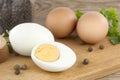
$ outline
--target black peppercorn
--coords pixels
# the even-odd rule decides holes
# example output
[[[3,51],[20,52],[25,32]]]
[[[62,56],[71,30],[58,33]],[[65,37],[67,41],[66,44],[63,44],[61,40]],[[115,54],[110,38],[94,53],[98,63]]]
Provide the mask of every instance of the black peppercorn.
[[[20,69],[16,69],[15,72],[16,75],[20,74]]]
[[[104,45],[99,45],[99,49],[104,49]]]
[[[14,68],[15,70],[20,69],[20,65],[16,64],[15,66],[14,64]]]
[[[20,74],[20,65],[16,64],[17,65],[14,65],[15,74],[17,75]]]
[[[21,70],[26,70],[28,68],[26,64],[25,64],[21,66]]]
[[[93,51],[93,49],[90,45],[90,47],[88,47],[88,51],[91,52]]]
[[[89,59],[85,58],[83,61],[84,66],[85,65],[89,64]]]

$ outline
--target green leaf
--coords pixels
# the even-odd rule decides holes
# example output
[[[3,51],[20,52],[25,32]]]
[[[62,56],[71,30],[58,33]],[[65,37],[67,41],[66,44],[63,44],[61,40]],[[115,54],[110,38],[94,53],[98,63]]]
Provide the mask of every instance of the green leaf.
[[[84,14],[79,10],[78,9],[75,13],[77,17],[77,19],[78,19]]]
[[[108,34],[109,40],[110,40],[112,44],[116,44],[120,43],[120,32],[118,31],[118,27],[120,23],[120,19],[117,13],[116,9],[111,7],[111,8],[108,9],[108,10],[104,8],[103,7],[100,11],[100,13],[104,15],[108,21],[109,25],[109,29]]]
[[[116,44],[120,43],[118,37],[116,36],[112,36],[114,37],[109,37],[109,40],[113,43],[111,44]]]
[[[116,27],[109,27],[108,36],[115,36],[119,33],[118,32]]]
[[[2,35],[5,39],[7,43],[8,49],[9,47],[9,52],[11,53],[15,52],[14,51],[12,47],[9,40],[9,31],[7,30],[3,33],[2,34]]]

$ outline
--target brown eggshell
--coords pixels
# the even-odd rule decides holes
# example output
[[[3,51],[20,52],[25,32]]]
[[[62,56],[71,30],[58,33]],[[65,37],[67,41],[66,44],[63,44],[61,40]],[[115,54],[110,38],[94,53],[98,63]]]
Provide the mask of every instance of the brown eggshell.
[[[99,12],[93,11],[89,11],[91,12],[88,12],[83,15],[82,15],[77,24],[77,31],[78,35],[80,38],[82,40],[88,43],[93,44],[97,43],[106,37],[106,36],[108,32],[108,22],[106,18],[101,14]]]
[[[70,8],[64,7],[58,7],[49,12],[48,16],[47,14],[46,23],[46,27],[53,33],[56,38],[63,38],[71,34],[74,29],[76,25],[77,19],[75,14]]]

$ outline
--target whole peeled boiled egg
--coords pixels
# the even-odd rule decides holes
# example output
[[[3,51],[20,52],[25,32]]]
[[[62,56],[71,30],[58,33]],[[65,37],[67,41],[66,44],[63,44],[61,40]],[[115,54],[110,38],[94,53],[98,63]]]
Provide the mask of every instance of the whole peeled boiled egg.
[[[57,42],[44,42],[42,43],[41,43],[35,46],[32,51],[31,56],[32,59],[37,66],[44,70],[52,72],[57,72],[64,71],[68,69],[73,66],[74,63],[75,65],[76,60],[76,56],[73,50],[67,46],[61,43]]]
[[[32,49],[35,45],[44,41],[52,42],[54,41],[54,37],[52,33],[46,28],[36,23],[24,23],[20,24],[16,26],[10,31],[9,35],[9,39],[12,46],[15,51],[20,54],[25,56],[29,56],[31,55],[31,51]]]
[[[91,12],[87,12],[83,15],[81,17],[78,21],[77,26],[77,31],[78,35],[80,38],[82,40],[88,43],[93,44],[97,43],[106,37],[106,36],[108,32],[108,22],[106,18],[101,14],[99,12],[93,11],[89,11]]]
[[[56,38],[62,38],[66,37],[72,33],[72,32],[75,28],[77,20],[76,16],[74,12],[74,10],[73,12],[70,8],[66,7],[58,7],[54,9],[49,12],[46,18],[45,24],[47,28],[51,31]]]

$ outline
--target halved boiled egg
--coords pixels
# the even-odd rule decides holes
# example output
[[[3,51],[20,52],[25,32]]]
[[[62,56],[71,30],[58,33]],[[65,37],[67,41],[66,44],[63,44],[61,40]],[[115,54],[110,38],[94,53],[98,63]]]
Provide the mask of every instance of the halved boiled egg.
[[[46,28],[43,26],[36,23],[24,23],[20,24],[16,26],[10,31],[9,35],[9,39],[12,46],[15,51],[20,54],[25,56],[29,56],[31,55],[31,51],[35,45],[44,41],[49,42],[54,42],[54,37],[52,33]]]
[[[53,72],[57,72],[66,70],[74,65],[72,64],[75,64],[76,60],[76,56],[73,50],[67,46],[61,43],[57,42],[44,42],[42,43],[41,43],[34,47],[31,54],[31,57],[35,64],[40,67],[40,68],[45,70],[48,71]]]

